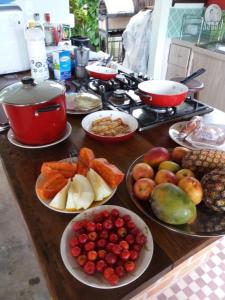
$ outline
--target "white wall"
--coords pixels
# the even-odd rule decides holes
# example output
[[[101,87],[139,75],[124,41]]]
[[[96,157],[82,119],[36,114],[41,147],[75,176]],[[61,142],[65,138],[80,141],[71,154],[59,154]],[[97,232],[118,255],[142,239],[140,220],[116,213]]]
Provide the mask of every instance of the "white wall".
[[[41,21],[44,21],[44,13],[50,13],[52,23],[70,24],[72,27],[71,20],[71,16],[69,12],[69,0],[17,0],[10,5],[16,5],[20,6],[24,13],[25,19],[26,21],[32,19],[34,13],[39,13],[40,15]]]

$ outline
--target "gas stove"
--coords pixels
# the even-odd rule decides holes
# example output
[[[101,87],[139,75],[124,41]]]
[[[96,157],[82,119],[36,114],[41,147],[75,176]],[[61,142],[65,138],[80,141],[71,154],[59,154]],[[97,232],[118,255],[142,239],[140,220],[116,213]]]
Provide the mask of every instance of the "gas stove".
[[[190,96],[180,105],[176,107],[154,107],[144,104],[137,94],[135,92],[138,88],[139,83],[145,80],[149,80],[149,78],[140,74],[135,76],[135,75],[120,72],[114,79],[108,81],[104,81],[92,78],[88,78],[82,84],[82,89],[84,90],[101,96],[103,105],[103,109],[108,109],[120,111],[131,114],[138,120],[139,126],[139,131],[143,131],[147,129],[155,127],[161,124],[165,124],[174,121],[184,120],[196,115],[202,115],[213,111],[213,108],[197,100]]]

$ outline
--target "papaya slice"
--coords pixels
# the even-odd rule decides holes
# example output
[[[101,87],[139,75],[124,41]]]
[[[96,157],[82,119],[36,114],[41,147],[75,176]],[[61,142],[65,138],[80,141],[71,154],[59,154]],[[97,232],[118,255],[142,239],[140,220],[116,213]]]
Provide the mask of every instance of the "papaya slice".
[[[50,173],[54,170],[55,171],[56,171],[66,178],[70,178],[74,176],[76,174],[77,170],[77,163],[66,162],[58,161],[54,161],[50,162],[45,162],[42,164],[41,171],[42,174],[46,175]]]
[[[102,158],[97,158],[92,161],[91,166],[98,174],[102,176],[102,177],[108,184],[111,188],[115,188],[123,181],[125,174],[120,170],[114,165],[109,163],[106,159]]]
[[[79,156],[79,160],[83,162],[82,163],[89,167],[90,167],[91,163],[95,158],[95,154],[94,153],[91,149],[84,147],[80,149]]]
[[[56,171],[52,171],[42,176],[39,181],[36,188],[37,193],[40,198],[44,200],[49,200],[53,198],[67,183],[69,181],[64,176]]]

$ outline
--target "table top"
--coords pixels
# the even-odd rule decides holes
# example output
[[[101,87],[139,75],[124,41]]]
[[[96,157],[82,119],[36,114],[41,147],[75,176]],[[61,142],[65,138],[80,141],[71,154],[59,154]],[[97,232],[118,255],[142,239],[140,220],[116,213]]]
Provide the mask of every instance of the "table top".
[[[81,283],[71,276],[64,266],[60,254],[60,240],[65,227],[75,215],[62,214],[51,210],[44,206],[37,198],[35,191],[35,182],[40,172],[40,168],[43,161],[59,160],[68,156],[68,154],[74,146],[79,149],[84,146],[93,149],[97,157],[104,157],[117,166],[126,173],[129,166],[136,158],[154,146],[173,147],[177,145],[169,138],[168,130],[172,123],[164,125],[135,134],[130,140],[113,144],[101,143],[94,140],[87,136],[80,125],[83,116],[73,115],[69,115],[68,120],[72,126],[72,134],[68,139],[57,145],[42,149],[26,149],[17,147],[11,144],[7,138],[7,134],[0,134],[0,154],[3,164],[5,172],[15,196],[16,201],[20,208],[34,245],[36,253],[45,276],[53,299],[80,299],[81,293],[83,300],[90,298],[90,294],[95,299],[115,299],[115,291],[118,299],[122,298],[142,285],[149,285],[179,264],[197,252],[216,240],[216,238],[201,238],[186,236],[177,233],[166,229],[147,218],[138,210],[131,200],[127,191],[125,181],[119,186],[116,193],[107,204],[118,205],[129,209],[137,213],[148,225],[152,233],[154,241],[154,251],[153,258],[149,266],[142,276],[132,283],[126,286],[113,290],[103,290],[92,288]],[[225,116],[225,113],[215,110],[211,113],[203,117],[211,123],[221,123]]]

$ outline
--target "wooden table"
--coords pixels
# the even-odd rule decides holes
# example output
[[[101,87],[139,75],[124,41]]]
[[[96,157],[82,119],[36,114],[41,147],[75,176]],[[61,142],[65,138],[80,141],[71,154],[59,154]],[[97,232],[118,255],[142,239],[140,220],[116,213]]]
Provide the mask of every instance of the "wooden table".
[[[134,137],[125,142],[110,144],[103,144],[87,137],[80,124],[83,116],[73,115],[68,117],[68,120],[72,126],[72,133],[70,137],[62,143],[48,148],[40,149],[27,149],[16,147],[9,142],[6,134],[0,134],[0,154],[6,174],[31,236],[41,266],[47,281],[53,299],[61,299],[65,300],[70,299],[76,300],[97,299],[120,299],[144,284],[151,284],[195,253],[202,249],[216,240],[216,238],[200,238],[185,236],[166,229],[145,217],[136,207],[131,200],[129,196],[124,181],[119,187],[116,193],[113,197],[107,204],[118,205],[128,208],[138,214],[148,225],[152,233],[154,241],[154,251],[153,258],[149,266],[143,275],[135,281],[127,286],[116,289],[106,290],[95,289],[81,283],[71,276],[64,266],[60,254],[60,240],[65,227],[74,216],[55,212],[44,206],[37,198],[35,191],[35,182],[40,172],[40,168],[43,161],[58,160],[67,157],[69,152],[74,145],[78,148],[85,146],[93,149],[97,157],[104,157],[121,168],[125,173],[134,159],[142,154],[153,146],[159,146],[172,147],[176,145],[170,138],[168,134],[168,129],[171,124],[160,126],[140,133],[136,133]],[[224,120],[225,114],[216,110],[212,113],[205,116],[206,119],[216,123],[220,123]]]

